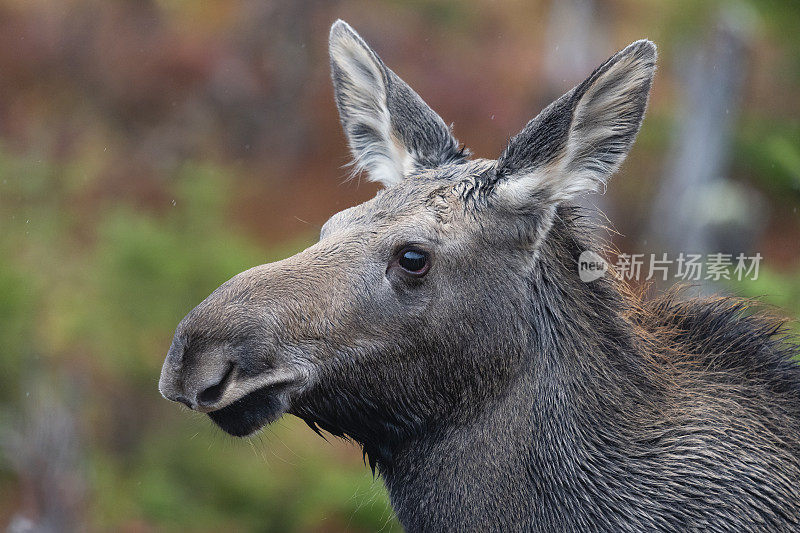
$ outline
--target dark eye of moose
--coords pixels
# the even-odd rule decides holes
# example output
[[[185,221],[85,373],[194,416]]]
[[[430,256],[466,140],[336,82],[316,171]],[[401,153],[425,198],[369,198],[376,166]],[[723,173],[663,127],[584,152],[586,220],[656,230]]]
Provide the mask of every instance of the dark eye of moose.
[[[412,247],[408,247],[399,252],[397,261],[400,267],[409,274],[420,277],[427,273],[430,266],[428,253],[417,248]]]

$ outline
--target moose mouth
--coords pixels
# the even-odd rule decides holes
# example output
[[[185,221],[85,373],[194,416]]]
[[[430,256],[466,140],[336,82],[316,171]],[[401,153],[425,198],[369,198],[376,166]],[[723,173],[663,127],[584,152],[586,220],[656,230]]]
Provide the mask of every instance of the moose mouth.
[[[285,386],[275,385],[268,385],[249,393],[227,406],[218,410],[207,413],[211,420],[224,431],[232,436],[243,437],[250,435],[267,425],[279,419],[288,409],[288,401]]]

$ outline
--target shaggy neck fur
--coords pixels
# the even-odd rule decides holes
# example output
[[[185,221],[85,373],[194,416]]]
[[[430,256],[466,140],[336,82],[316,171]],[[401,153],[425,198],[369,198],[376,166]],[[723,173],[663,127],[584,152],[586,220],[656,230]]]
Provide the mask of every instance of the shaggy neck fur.
[[[386,418],[370,402],[345,398],[337,406],[357,402],[335,419],[331,410],[317,407],[298,414],[313,425],[360,442],[385,480],[396,513],[408,531],[479,530],[579,531],[714,530],[717,524],[738,525],[738,530],[780,530],[800,524],[800,368],[791,359],[795,348],[776,336],[780,323],[757,316],[746,316],[742,302],[727,299],[680,302],[674,292],[645,306],[608,279],[582,284],[574,271],[578,256],[586,247],[569,209],[561,209],[529,282],[529,314],[523,317],[531,333],[525,342],[510,344],[520,353],[494,355],[521,362],[514,376],[502,377],[504,384],[480,403],[458,406],[462,411],[431,420],[421,412]]]

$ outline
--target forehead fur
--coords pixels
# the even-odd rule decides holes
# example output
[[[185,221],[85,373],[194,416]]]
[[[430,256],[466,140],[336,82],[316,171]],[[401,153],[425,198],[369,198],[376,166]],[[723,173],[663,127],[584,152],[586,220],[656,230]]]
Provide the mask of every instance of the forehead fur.
[[[360,223],[375,223],[379,221],[382,225],[408,215],[430,216],[441,223],[451,222],[456,215],[469,213],[477,208],[477,200],[482,197],[486,184],[491,182],[490,178],[494,175],[495,161],[483,159],[477,159],[442,166],[435,169],[420,170],[401,182],[388,188],[380,190],[374,198],[360,205],[342,211],[332,216],[323,229],[323,233],[333,229]]]
[[[399,185],[386,190],[380,203],[400,201],[435,207],[444,204],[460,211],[469,211],[476,207],[475,200],[479,192],[494,174],[496,162],[491,160],[477,159],[454,164],[444,165],[435,169],[423,170],[411,176]]]

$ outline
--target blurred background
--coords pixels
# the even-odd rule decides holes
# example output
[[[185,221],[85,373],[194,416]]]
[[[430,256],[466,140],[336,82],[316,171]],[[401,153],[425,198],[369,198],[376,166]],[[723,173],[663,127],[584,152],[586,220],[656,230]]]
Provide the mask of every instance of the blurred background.
[[[495,1],[241,0],[0,0],[0,526],[10,530],[173,531],[397,531],[380,479],[374,480],[356,447],[331,438],[328,443],[290,416],[247,441],[226,437],[204,417],[163,400],[156,389],[160,368],[177,321],[221,282],[245,268],[289,255],[316,240],[321,224],[336,211],[370,198],[377,188],[363,180],[345,181],[349,157],[333,103],[327,56],[328,27],[337,17],[349,21],[399,75],[454,127],[456,136],[479,156],[496,158],[509,138],[552,99],[578,83],[601,61],[636,38],[649,37],[659,45],[659,67],[647,119],[632,153],[604,195],[590,198],[612,221],[612,245],[625,252],[742,252],[763,255],[757,280],[724,282],[698,289],[761,297],[786,317],[800,317],[800,6],[796,0],[721,2],[626,0]]]

